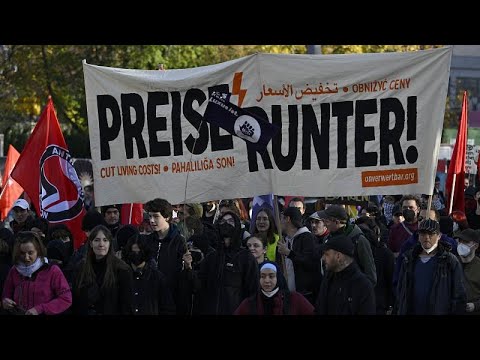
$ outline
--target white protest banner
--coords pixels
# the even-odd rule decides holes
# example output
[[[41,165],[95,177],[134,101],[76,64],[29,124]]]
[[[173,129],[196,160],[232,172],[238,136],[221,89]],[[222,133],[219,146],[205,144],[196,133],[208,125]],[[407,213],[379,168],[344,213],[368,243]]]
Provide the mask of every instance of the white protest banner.
[[[173,203],[194,202],[271,193],[305,196],[352,196],[419,193],[431,194],[442,129],[452,50],[452,46],[437,49],[413,52],[334,55],[297,55],[257,54],[215,65],[181,70],[133,70],[96,66],[83,63],[90,139],[94,175],[96,204],[143,202],[160,196]],[[281,128],[263,153],[258,153],[244,140],[202,120],[212,92],[232,93],[231,102],[262,117]]]

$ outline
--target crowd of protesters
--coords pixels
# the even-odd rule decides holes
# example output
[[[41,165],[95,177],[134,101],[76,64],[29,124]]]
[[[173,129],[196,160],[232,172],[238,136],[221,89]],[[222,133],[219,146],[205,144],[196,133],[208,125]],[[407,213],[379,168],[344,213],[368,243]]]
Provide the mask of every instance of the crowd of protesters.
[[[308,211],[303,198],[293,198],[288,204],[279,203],[279,215],[266,205],[251,218],[252,199],[235,199],[194,204],[172,205],[166,199],[156,198],[144,204],[144,222],[138,225],[120,224],[121,207],[118,203],[95,208],[92,185],[81,227],[88,239],[75,251],[73,234],[67,226],[54,224],[36,216],[29,202],[22,198],[14,203],[11,212],[13,219],[4,221],[0,230],[0,288],[2,292],[0,315],[234,315],[423,315],[480,314],[480,260],[477,255],[480,241],[480,188],[468,187],[465,192],[465,211],[447,212],[446,201],[437,177],[430,212],[427,208],[427,197],[422,195],[372,196],[365,206],[330,204],[323,197],[317,200],[314,211]]]

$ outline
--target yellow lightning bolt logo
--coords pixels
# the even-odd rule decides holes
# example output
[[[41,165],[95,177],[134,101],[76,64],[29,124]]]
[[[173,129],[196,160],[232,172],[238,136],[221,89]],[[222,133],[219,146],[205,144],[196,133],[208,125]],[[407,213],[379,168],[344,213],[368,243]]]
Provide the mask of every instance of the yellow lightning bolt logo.
[[[232,95],[238,95],[238,107],[241,107],[245,96],[247,91],[246,89],[241,89],[241,87],[243,72],[238,72],[234,74],[234,76],[232,90]]]

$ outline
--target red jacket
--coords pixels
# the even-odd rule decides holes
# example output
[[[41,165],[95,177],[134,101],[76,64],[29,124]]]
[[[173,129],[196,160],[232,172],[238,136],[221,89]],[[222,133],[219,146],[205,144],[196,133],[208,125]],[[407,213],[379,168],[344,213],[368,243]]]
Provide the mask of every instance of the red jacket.
[[[34,307],[38,314],[54,315],[62,313],[70,307],[72,303],[72,294],[68,283],[58,265],[44,265],[30,278],[22,276],[14,265],[10,270],[6,279],[2,295],[2,300],[5,298],[13,299],[17,305],[26,311]]]
[[[291,315],[314,315],[314,307],[304,296],[299,293],[295,292],[291,292],[290,299],[290,308],[288,314]],[[273,311],[273,315],[283,315],[283,293],[280,291],[275,294],[273,298],[274,302]],[[252,299],[248,298],[243,300],[239,307],[235,310],[234,315],[251,315],[251,300]],[[261,294],[260,292],[257,296],[257,315],[264,315],[264,307]]]

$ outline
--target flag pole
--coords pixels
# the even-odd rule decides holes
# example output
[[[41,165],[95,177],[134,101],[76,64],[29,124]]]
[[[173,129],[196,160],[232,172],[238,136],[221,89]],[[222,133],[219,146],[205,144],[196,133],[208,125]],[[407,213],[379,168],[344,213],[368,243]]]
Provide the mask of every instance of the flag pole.
[[[277,195],[274,195],[274,205],[275,217],[279,234],[279,242],[284,242],[284,239],[283,239],[281,226],[279,208],[278,203],[278,199]],[[282,256],[282,268],[285,278],[288,279],[288,277],[285,259]]]
[[[433,195],[429,195],[428,199],[427,208],[427,219],[430,219],[430,212],[432,203],[432,199]]]
[[[132,218],[133,208],[133,203],[130,203],[130,209],[129,216],[129,220],[128,224],[130,224],[131,226],[132,222]]]
[[[450,197],[449,207],[449,211],[448,214],[451,214],[453,206],[453,195],[454,197],[456,178],[457,174],[455,172],[453,175],[452,187]]]

